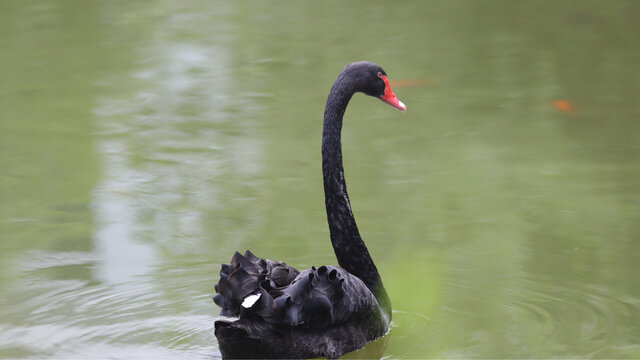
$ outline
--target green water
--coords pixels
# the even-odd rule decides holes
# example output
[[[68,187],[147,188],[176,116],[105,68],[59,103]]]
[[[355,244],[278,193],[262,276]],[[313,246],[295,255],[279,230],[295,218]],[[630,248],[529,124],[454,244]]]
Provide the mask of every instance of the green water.
[[[320,170],[320,136],[324,103],[331,84],[344,64],[364,59],[382,64],[392,80],[405,80],[394,91],[409,108],[405,115],[367,96],[356,95],[347,111],[343,135],[346,175],[356,218],[392,299],[395,319],[383,353],[386,358],[640,358],[640,3],[636,1],[461,1],[401,3],[362,1],[339,2],[203,1],[2,1],[0,10],[0,358],[220,358],[212,328],[219,310],[210,299],[220,266],[237,248],[303,268],[336,263],[328,239]]]

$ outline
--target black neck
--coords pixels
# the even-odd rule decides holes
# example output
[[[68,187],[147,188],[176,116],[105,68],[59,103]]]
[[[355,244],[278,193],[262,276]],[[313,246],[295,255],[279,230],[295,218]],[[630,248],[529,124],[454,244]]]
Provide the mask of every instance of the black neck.
[[[327,216],[331,240],[339,265],[350,273],[360,278],[376,297],[380,305],[390,314],[390,303],[377,269],[359,232],[351,208],[344,177],[341,146],[341,131],[344,112],[354,92],[349,85],[348,79],[341,74],[333,85],[327,101],[324,116],[322,144],[322,165]]]

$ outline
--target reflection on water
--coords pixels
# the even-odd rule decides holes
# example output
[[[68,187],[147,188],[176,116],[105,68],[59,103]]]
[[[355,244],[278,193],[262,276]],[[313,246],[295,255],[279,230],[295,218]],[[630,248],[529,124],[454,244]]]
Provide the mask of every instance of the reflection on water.
[[[135,190],[136,174],[132,171],[127,171],[124,156],[126,152],[120,144],[105,144],[100,153],[104,155],[106,166],[106,179],[97,192],[93,206],[96,218],[96,230],[94,238],[96,252],[100,260],[97,272],[97,279],[107,283],[125,283],[132,280],[137,276],[145,275],[151,272],[155,261],[154,250],[150,245],[136,241],[135,224],[136,213],[130,198]]]
[[[640,358],[640,300],[638,227],[640,171],[639,87],[637,3],[529,2],[446,2],[387,6],[368,2],[300,4],[297,8],[258,2],[237,3],[197,1],[190,3],[158,2],[152,8],[142,3],[0,2],[0,266],[0,358],[219,358],[213,329],[218,310],[210,299],[220,266],[237,248],[303,268],[335,263],[328,239],[322,193],[319,146],[322,111],[327,92],[339,69],[350,61],[366,59],[381,63],[395,82],[395,92],[411,109],[403,117],[363,96],[354,96],[344,128],[345,167],[356,218],[392,298],[394,317],[391,334],[348,358],[550,358],[565,357]]]

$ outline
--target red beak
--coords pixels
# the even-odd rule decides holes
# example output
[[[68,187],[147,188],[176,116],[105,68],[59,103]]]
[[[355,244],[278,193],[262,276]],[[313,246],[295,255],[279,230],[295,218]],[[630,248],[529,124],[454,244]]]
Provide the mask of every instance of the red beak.
[[[385,85],[385,89],[384,93],[380,98],[381,100],[390,105],[404,112],[406,108],[405,104],[401,102],[398,98],[393,92],[389,83],[387,76],[379,74],[380,78],[384,81]]]

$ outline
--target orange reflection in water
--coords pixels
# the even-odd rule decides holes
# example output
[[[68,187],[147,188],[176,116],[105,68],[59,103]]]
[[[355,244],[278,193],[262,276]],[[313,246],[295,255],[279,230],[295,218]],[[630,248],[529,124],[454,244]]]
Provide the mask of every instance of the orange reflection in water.
[[[558,110],[565,113],[573,113],[573,105],[568,100],[564,99],[558,99],[553,102],[554,107]]]

